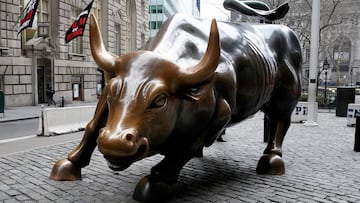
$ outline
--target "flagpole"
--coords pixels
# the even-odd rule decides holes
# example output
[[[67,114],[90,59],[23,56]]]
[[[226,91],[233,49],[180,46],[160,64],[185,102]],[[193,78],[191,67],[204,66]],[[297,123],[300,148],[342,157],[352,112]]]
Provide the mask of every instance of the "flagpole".
[[[318,58],[319,38],[320,16],[320,0],[313,0],[312,3],[312,14],[311,33],[310,56],[310,67],[309,76],[308,99],[308,113],[307,120],[304,125],[307,126],[318,126],[317,121],[317,111],[316,94],[317,82],[318,62]]]

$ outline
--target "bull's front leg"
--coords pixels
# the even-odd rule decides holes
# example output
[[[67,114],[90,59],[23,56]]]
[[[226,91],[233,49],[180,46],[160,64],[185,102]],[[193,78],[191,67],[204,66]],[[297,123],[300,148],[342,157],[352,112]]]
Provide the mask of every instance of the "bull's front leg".
[[[201,134],[203,135],[198,137],[189,145],[184,144],[185,147],[179,148],[175,147],[168,153],[162,161],[151,169],[151,174],[141,179],[137,185],[133,197],[134,199],[142,202],[161,202],[170,198],[172,191],[172,187],[177,181],[181,170],[186,163],[192,158],[200,155],[204,146],[210,146],[222,131],[225,125],[229,122],[231,114],[229,104],[223,99],[221,98],[217,100],[215,109],[211,123],[207,124],[208,128]],[[182,147],[182,144],[177,145]]]
[[[93,118],[86,126],[84,135],[81,141],[74,150],[69,153],[67,158],[59,160],[55,163],[50,174],[50,178],[54,180],[69,180],[69,181],[81,179],[81,169],[89,164],[91,156],[97,144],[97,140],[99,133],[99,129],[104,126],[105,121],[106,123],[107,108],[105,96],[100,96]]]
[[[169,199],[171,195],[172,191],[172,186],[177,182],[180,172],[182,168],[197,152],[196,150],[183,150],[183,151],[164,156],[166,157],[162,161],[151,169],[151,174],[142,178],[137,185],[134,192],[133,197],[136,200],[143,202],[162,202]]]
[[[269,125],[267,130],[269,135],[268,143],[263,155],[260,159],[257,166],[256,170],[258,174],[263,174],[280,175],[285,173],[285,167],[284,163],[282,159],[282,144],[287,131],[290,125],[290,116],[286,119],[280,119],[274,116],[272,117],[265,116],[265,119],[268,119]]]
[[[134,192],[133,197],[136,200],[143,202],[162,202],[167,200],[171,197],[173,184],[177,183],[180,172],[184,165],[192,158],[196,156],[199,156],[199,152],[201,152],[204,146],[204,141],[206,133],[204,133],[204,136],[200,137],[190,146],[182,148],[174,148],[170,153],[166,154],[165,158],[159,163],[151,169],[151,174],[141,179],[137,185]]]

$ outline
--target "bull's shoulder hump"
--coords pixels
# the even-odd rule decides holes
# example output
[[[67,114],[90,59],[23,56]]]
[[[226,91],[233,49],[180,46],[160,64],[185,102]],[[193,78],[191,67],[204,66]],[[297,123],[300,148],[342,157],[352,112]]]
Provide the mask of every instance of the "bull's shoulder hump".
[[[296,33],[290,28],[284,25],[278,24],[269,24],[265,25],[254,25],[255,28],[266,38],[272,38],[274,39],[278,38],[280,39],[289,38],[293,40],[298,40],[297,37]]]
[[[210,31],[210,21],[194,17],[179,13],[172,16],[165,21],[155,36],[150,39],[148,43],[144,48],[148,50],[152,50],[156,49],[159,45],[170,44],[174,43],[175,41],[179,42],[179,36],[183,38],[188,36],[188,38],[195,37],[205,37],[206,33]],[[208,29],[204,29],[205,26]]]
[[[256,29],[258,34],[261,35],[264,40],[268,45],[270,49],[275,49],[275,50],[284,52],[285,50],[289,51],[290,50],[297,51],[301,50],[300,45],[298,38],[296,34],[293,30],[288,27],[284,25],[274,24],[262,24],[258,25],[253,25],[254,29]]]

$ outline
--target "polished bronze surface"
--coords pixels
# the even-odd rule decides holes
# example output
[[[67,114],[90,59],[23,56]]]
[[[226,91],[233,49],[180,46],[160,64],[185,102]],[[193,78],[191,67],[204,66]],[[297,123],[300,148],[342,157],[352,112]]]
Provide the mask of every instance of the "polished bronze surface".
[[[242,14],[252,16],[256,16],[260,17],[269,22],[277,20],[283,18],[287,13],[289,9],[288,2],[286,2],[274,9],[270,9],[268,5],[263,2],[250,0],[251,1],[237,0],[224,0],[223,4],[224,8],[228,9],[229,10],[238,12]]]
[[[264,111],[269,122],[269,141],[263,155],[260,159],[257,168],[258,174],[283,174],[285,170],[281,148],[284,137],[290,124],[290,117],[300,95],[301,52],[298,40],[294,33],[286,26],[261,24],[257,25],[210,21],[179,14],[169,19],[164,24],[157,35],[140,50],[129,53],[123,56],[115,56],[105,50],[98,25],[92,14],[90,18],[90,44],[93,57],[96,62],[106,73],[107,83],[100,98],[93,118],[86,127],[84,136],[80,144],[64,159],[59,161],[54,165],[50,178],[57,180],[68,180],[81,179],[81,169],[89,164],[91,155],[96,146],[106,159],[110,168],[114,170],[124,170],[134,162],[157,153],[163,154],[165,158],[151,169],[151,174],[143,178],[135,188],[134,199],[145,202],[163,201],[171,195],[171,186],[176,183],[182,167],[194,156],[201,156],[203,148],[211,145],[226,127],[237,123],[260,110]]]

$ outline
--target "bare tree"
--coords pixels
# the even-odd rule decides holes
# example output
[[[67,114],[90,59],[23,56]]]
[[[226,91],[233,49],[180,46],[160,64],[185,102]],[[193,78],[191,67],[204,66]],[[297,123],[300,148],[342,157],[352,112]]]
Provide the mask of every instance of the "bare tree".
[[[355,28],[359,23],[360,15],[356,8],[357,2],[355,1],[329,0],[321,0],[319,48],[319,77],[322,72],[322,61],[326,58],[328,59],[336,75],[337,84],[340,85],[341,81],[341,72],[346,71],[350,72],[352,69],[346,70],[351,65],[350,60],[351,39],[356,37],[354,32]],[[311,33],[311,16],[312,4],[311,0],[289,0],[290,9],[288,14],[284,19],[279,22],[287,25],[293,29],[297,34],[302,44],[303,50],[305,54],[304,57],[304,62],[308,62],[309,56],[309,49],[311,41],[310,39]],[[285,2],[285,0],[265,0],[264,2],[268,3],[271,7],[275,7]]]
[[[351,53],[351,43],[356,36],[356,27],[358,26],[360,18],[360,12],[358,12],[357,0],[321,0],[319,48],[319,66],[318,77],[319,79],[323,71],[322,63],[326,57],[330,63],[333,73],[336,73],[331,77],[336,79],[338,85],[343,84],[342,74],[346,73],[346,70],[350,75],[351,68],[350,68],[353,62],[350,57],[356,53]],[[304,63],[308,64],[310,55],[311,31],[311,22],[312,0],[262,0],[271,8],[275,8],[288,1],[290,8],[288,13],[284,18],[277,22],[288,26],[296,32],[303,48],[304,58]],[[242,16],[242,19],[248,22],[259,22],[259,19],[252,17],[248,17]]]

